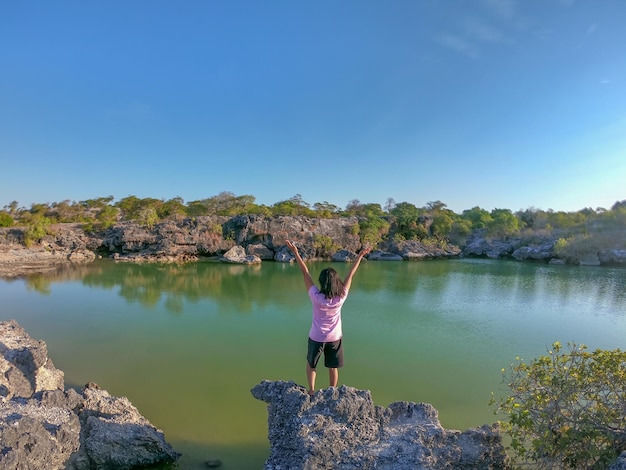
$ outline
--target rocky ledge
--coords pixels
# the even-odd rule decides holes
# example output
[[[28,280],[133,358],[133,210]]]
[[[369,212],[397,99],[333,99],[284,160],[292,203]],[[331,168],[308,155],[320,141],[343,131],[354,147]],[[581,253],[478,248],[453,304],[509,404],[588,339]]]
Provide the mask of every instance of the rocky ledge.
[[[359,469],[399,470],[455,468],[460,469],[509,469],[509,464],[497,425],[487,425],[466,431],[446,430],[439,423],[437,410],[428,403],[396,402],[385,408],[374,405],[369,391],[344,386],[328,388],[309,396],[304,388],[292,382],[276,381],[263,381],[252,389],[252,395],[268,404],[268,436],[272,449],[264,467],[268,470],[291,469]]]
[[[93,383],[88,384],[80,391],[64,388],[64,373],[55,368],[47,353],[46,343],[32,339],[15,320],[0,323],[0,468],[16,470],[52,470],[56,469],[77,470],[121,470],[160,463],[175,462],[180,455],[165,440],[163,432],[151,425],[125,397],[113,397]]]

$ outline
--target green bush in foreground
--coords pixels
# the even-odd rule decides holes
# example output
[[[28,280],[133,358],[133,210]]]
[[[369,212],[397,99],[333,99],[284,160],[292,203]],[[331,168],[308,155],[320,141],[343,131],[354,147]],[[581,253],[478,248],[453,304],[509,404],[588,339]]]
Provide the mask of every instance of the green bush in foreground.
[[[502,369],[511,394],[499,400],[492,399],[491,404],[496,406],[495,414],[502,413],[507,417],[500,425],[511,438],[510,449],[516,464],[536,466],[547,469],[604,469],[626,448],[626,353],[619,350],[597,350],[588,353],[585,346],[568,343],[568,350],[563,350],[561,344],[556,342],[546,356],[538,358],[527,364],[518,358],[509,373]]]

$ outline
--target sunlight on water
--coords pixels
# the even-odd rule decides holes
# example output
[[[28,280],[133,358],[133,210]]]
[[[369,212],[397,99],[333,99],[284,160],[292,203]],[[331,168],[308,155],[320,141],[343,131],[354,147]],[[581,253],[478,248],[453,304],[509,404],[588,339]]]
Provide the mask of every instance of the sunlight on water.
[[[102,261],[82,268],[24,280],[0,281],[0,319],[16,318],[34,338],[43,339],[56,366],[65,371],[66,386],[79,386],[93,380],[114,395],[127,396],[150,421],[165,432],[167,439],[184,455],[179,466],[186,469],[205,468],[203,460],[220,458],[225,469],[259,469],[268,455],[266,405],[252,398],[249,390],[263,379],[292,380],[304,385],[304,358],[311,308],[297,266],[269,262],[259,266],[237,266],[212,263],[181,265],[131,265]],[[445,428],[466,429],[496,420],[487,404],[491,394],[502,389],[500,369],[508,367],[518,355],[527,360],[542,355],[553,341],[584,343],[591,349],[626,347],[626,269],[558,266],[485,260],[456,260],[432,262],[365,262],[356,276],[343,316],[346,363],[340,374],[340,383],[372,391],[375,403],[385,406],[399,400],[433,403]],[[328,379],[323,368],[318,375],[318,386],[325,387]],[[326,264],[311,264],[314,279]],[[348,266],[337,263],[334,267],[342,274]]]

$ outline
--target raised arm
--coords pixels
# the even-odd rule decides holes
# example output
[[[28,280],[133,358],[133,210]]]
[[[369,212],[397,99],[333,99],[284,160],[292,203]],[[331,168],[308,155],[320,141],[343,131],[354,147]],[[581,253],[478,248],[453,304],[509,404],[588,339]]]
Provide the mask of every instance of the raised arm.
[[[352,282],[353,277],[357,270],[364,256],[371,251],[371,247],[366,247],[361,251],[351,267],[343,283],[347,292],[349,290]]]
[[[304,279],[304,281],[307,291],[315,284],[311,276],[307,267],[299,253],[298,249],[295,244],[291,241],[287,239],[286,243],[289,248],[293,253],[298,264],[302,272]]]

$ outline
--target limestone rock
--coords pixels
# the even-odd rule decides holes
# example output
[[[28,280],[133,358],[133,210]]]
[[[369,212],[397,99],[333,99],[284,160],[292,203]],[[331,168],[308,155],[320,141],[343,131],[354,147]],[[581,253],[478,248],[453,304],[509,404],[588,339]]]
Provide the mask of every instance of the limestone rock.
[[[491,469],[508,469],[509,465],[497,426],[485,426],[463,432],[444,429],[439,422],[437,410],[431,405],[423,403],[397,402],[386,408],[374,405],[370,392],[345,386],[328,388],[309,396],[304,388],[292,382],[276,381],[264,381],[252,388],[253,397],[268,403],[268,435],[271,446],[270,455],[265,465],[266,469],[369,469],[396,470],[456,468]]]
[[[240,246],[234,246],[223,255],[221,259],[222,261],[227,263],[242,264],[257,264],[262,262],[258,256],[254,255],[246,255],[245,249]]]
[[[29,398],[34,394],[43,390],[64,390],[64,376],[63,372],[55,368],[52,362],[47,355],[47,345],[42,341],[34,341],[16,321],[9,321],[0,323],[0,379],[0,398],[9,399],[14,397]]]
[[[117,398],[93,384],[88,384],[79,393],[72,389],[64,390],[63,372],[56,369],[48,357],[45,343],[31,338],[17,322],[11,321],[0,323],[0,440],[2,447],[0,454],[0,469],[31,470],[96,470],[128,469],[165,462],[174,462],[180,455],[165,440],[163,433],[149,423],[125,397]]]
[[[431,259],[440,258],[448,258],[458,256],[461,252],[460,248],[453,245],[450,245],[445,248],[438,246],[426,244],[417,240],[408,240],[400,242],[392,243],[389,248],[391,252],[399,255],[405,260]]]
[[[618,458],[608,468],[607,470],[626,470],[626,451],[622,451]]]
[[[523,246],[513,251],[511,254],[512,257],[517,260],[539,260],[546,261],[552,259],[554,255],[554,243],[549,243],[536,246]]]
[[[378,250],[373,250],[368,256],[368,260],[377,261],[403,261],[404,259],[403,257],[397,254],[382,251]]]
[[[626,250],[613,249],[611,250],[602,250],[598,252],[598,256],[599,260],[602,264],[609,264],[626,265]]]

